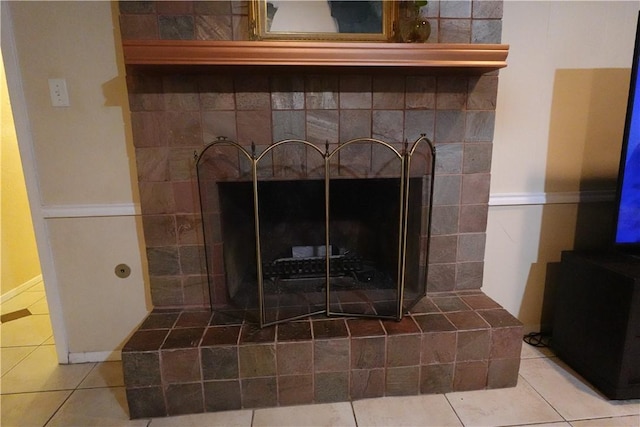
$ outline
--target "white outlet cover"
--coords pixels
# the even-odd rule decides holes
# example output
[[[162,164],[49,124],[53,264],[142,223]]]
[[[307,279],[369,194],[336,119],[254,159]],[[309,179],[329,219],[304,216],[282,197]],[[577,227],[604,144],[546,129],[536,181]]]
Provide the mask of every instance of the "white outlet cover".
[[[51,98],[51,103],[53,107],[66,107],[70,106],[69,99],[68,91],[67,90],[66,79],[62,78],[51,78],[53,79],[48,79],[50,96]]]

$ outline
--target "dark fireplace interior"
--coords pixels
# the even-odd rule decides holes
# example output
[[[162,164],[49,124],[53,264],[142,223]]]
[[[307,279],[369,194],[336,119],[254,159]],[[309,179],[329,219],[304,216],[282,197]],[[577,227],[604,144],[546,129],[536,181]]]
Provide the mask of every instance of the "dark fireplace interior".
[[[354,299],[351,303],[333,301],[331,307],[334,313],[343,312],[392,316],[396,309],[378,301],[372,308],[363,291],[386,290],[389,294],[384,302],[394,301],[396,297],[395,279],[398,273],[398,234],[400,183],[398,178],[362,180],[337,180],[331,182],[330,217],[331,217],[330,264],[331,288],[343,294],[350,291]],[[285,295],[294,303],[296,295],[306,295],[304,307],[299,305],[300,314],[324,311],[325,302],[325,201],[324,181],[318,180],[298,181],[270,181],[260,183],[258,191],[260,198],[260,236],[262,255],[262,268],[266,295],[282,299]],[[230,293],[230,298],[236,306],[254,308],[258,305],[255,244],[253,216],[253,188],[250,182],[220,183],[221,215],[225,253],[224,261],[228,287],[239,291]],[[296,307],[290,307],[289,317],[295,317]],[[358,295],[365,299],[358,302]],[[234,276],[238,283],[232,283]]]

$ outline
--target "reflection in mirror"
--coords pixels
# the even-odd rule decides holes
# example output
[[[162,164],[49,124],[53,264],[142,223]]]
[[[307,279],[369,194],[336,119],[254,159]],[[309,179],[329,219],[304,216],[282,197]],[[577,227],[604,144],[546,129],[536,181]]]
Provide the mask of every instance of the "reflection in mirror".
[[[250,20],[254,34],[254,38],[265,39],[359,40],[373,40],[384,41],[390,38],[395,17],[394,6],[395,2],[388,0],[363,0],[359,1],[335,0],[253,0],[251,4],[251,13]]]

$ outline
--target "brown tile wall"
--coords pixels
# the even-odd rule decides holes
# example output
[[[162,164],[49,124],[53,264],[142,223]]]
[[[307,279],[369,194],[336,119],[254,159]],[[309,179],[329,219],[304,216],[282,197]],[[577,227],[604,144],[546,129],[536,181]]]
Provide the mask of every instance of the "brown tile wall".
[[[392,76],[364,74],[316,75],[305,74],[293,76],[288,82],[298,88],[299,92],[281,92],[285,75],[262,76],[257,82],[252,75],[191,74],[187,75],[132,75],[128,79],[144,228],[151,281],[152,300],[155,306],[200,306],[208,304],[208,298],[194,156],[217,136],[223,135],[245,144],[255,141],[259,152],[271,142],[284,138],[299,138],[322,144],[327,140],[338,142],[354,137],[379,137],[393,143],[415,139],[423,132],[436,144],[437,157],[428,291],[434,292],[480,288],[482,277],[497,76],[459,77],[419,75]],[[278,171],[269,171],[268,176],[278,175]],[[284,106],[299,109],[280,109]]]
[[[437,155],[428,292],[439,292],[480,288],[482,282],[492,146],[498,75],[469,76],[335,71],[322,73],[297,70],[268,73],[235,70],[231,73],[202,72],[185,74],[148,72],[130,69],[127,78],[152,300],[155,307],[206,307],[209,303],[194,156],[218,136],[223,135],[244,144],[255,142],[259,149],[282,138],[302,138],[318,144],[336,144],[355,137],[376,137],[392,143],[415,140],[422,132],[436,144]],[[244,38],[247,3],[242,1],[184,2],[127,2],[120,2],[122,35],[124,39],[195,38]],[[502,2],[481,1],[432,2],[423,12],[436,20],[434,41],[499,42]],[[491,29],[490,35],[480,36],[479,28]],[[225,22],[232,26],[225,30],[220,29]]]
[[[354,400],[363,398],[511,387],[517,383],[523,327],[516,319],[480,291],[462,291],[455,293],[445,293],[424,299],[416,310],[400,322],[343,318],[313,318],[260,329],[253,325],[211,311],[153,311],[124,347],[122,356],[125,382],[131,418],[141,418],[213,411]]]
[[[184,1],[120,1],[120,24],[123,39],[214,40],[248,40],[248,0]],[[427,43],[500,43],[502,27],[502,1],[476,0],[437,1],[431,0],[421,11],[421,15],[430,23],[431,33]]]

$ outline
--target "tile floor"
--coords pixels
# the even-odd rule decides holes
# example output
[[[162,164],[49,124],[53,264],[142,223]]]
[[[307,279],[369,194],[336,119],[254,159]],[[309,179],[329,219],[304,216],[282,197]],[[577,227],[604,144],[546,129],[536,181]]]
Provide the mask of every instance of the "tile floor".
[[[483,391],[460,392],[437,395],[377,398],[346,403],[322,404],[265,409],[233,411],[130,421],[128,417],[120,362],[92,363],[62,366],[57,365],[47,307],[42,284],[38,284],[0,305],[2,314],[28,308],[32,315],[0,324],[1,366],[0,391],[1,426],[150,426],[367,426],[506,426],[523,425],[588,427],[595,426],[640,426],[640,400],[608,401],[550,352],[524,345],[518,385],[514,388]]]

